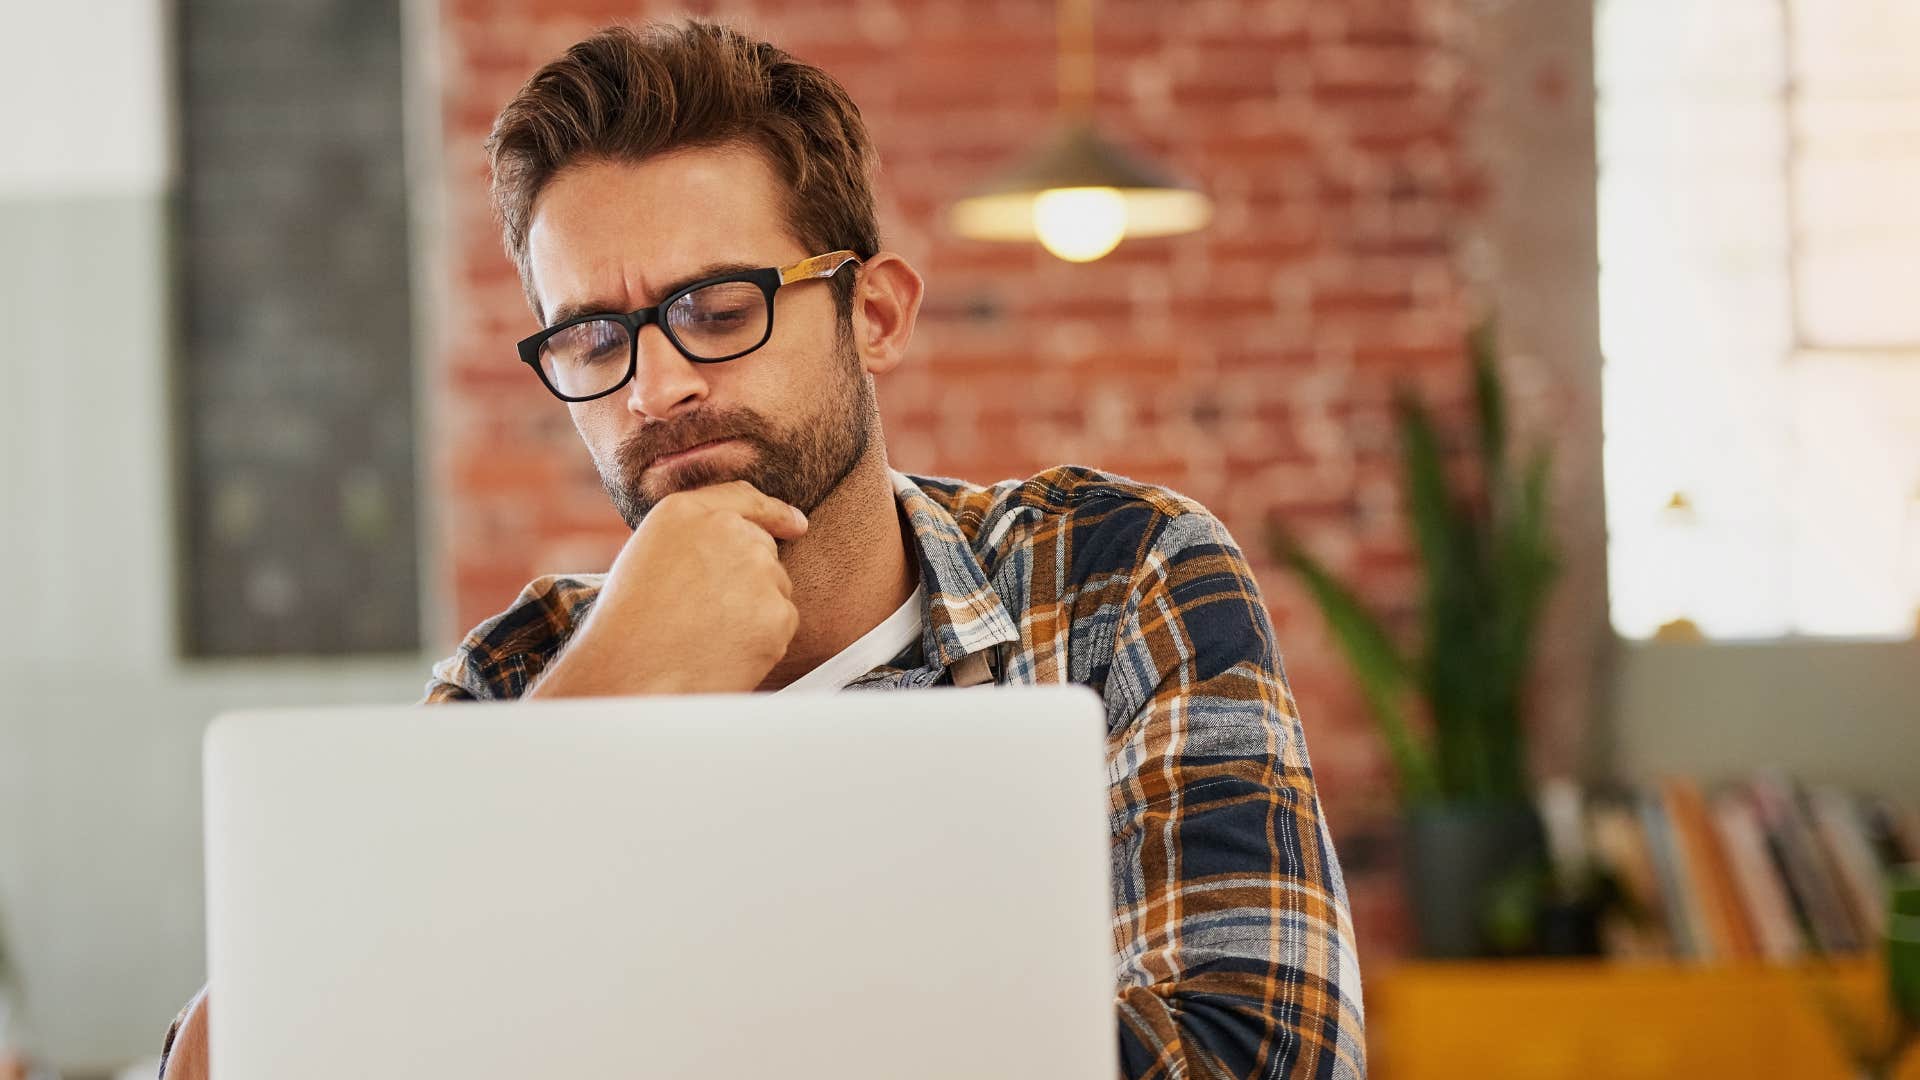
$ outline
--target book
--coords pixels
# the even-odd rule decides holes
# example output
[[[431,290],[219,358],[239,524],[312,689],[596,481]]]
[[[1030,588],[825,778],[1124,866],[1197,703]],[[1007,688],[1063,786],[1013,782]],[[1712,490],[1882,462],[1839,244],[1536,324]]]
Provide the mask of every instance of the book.
[[[1680,873],[1685,877],[1698,922],[1711,942],[1711,959],[1749,961],[1760,956],[1754,932],[1733,880],[1699,785],[1690,779],[1672,778],[1660,785],[1669,821],[1674,831]]]
[[[1748,786],[1754,805],[1785,880],[1806,920],[1810,940],[1820,952],[1849,952],[1861,947],[1862,940],[1829,870],[1819,844],[1802,811],[1794,787],[1778,774],[1764,773],[1754,777]]]
[[[1910,864],[1920,865],[1920,848],[1910,847],[1903,820],[1907,813],[1906,809],[1890,798],[1867,797],[1862,800],[1862,809],[1866,819],[1869,836],[1883,869],[1890,871],[1894,868]],[[1915,840],[1920,840],[1920,830],[1916,830]]]
[[[1637,808],[1656,878],[1660,885],[1661,905],[1667,916],[1667,925],[1676,958],[1710,959],[1711,943],[1703,940],[1703,929],[1698,926],[1696,913],[1686,887],[1686,882],[1679,872],[1675,840],[1661,799],[1656,792],[1642,792],[1637,800]]]
[[[1674,951],[1659,881],[1641,822],[1629,802],[1602,799],[1591,804],[1587,825],[1589,844],[1597,863],[1616,886],[1622,902],[1608,914],[1601,930],[1608,956],[1626,959],[1668,958]]]
[[[1752,923],[1759,955],[1772,962],[1789,962],[1799,959],[1806,951],[1806,940],[1767,845],[1766,838],[1751,803],[1742,792],[1734,791],[1721,794],[1712,801],[1712,813],[1737,891]]]
[[[1855,802],[1845,793],[1828,788],[1811,791],[1808,798],[1810,818],[1841,893],[1863,938],[1876,941],[1885,935],[1887,926],[1887,882]]]
[[[1909,864],[1920,864],[1920,809],[1910,805],[1904,806],[1890,798],[1872,799],[1876,818],[1885,834],[1891,860],[1890,865]]]

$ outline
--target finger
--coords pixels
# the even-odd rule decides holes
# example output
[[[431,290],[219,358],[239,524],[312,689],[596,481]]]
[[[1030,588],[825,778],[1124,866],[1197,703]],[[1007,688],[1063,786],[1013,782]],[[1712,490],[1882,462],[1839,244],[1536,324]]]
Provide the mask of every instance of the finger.
[[[759,526],[776,539],[796,540],[808,530],[804,513],[785,502],[763,493],[746,481],[734,481],[702,490],[710,504],[736,513]]]
[[[168,1057],[166,1080],[205,1080],[208,1074],[209,1057],[208,1034],[209,998],[204,988],[188,1008],[187,1014],[176,1036]]]
[[[778,542],[771,534],[762,527],[744,518],[735,518],[734,522],[742,539],[777,562],[779,557]]]

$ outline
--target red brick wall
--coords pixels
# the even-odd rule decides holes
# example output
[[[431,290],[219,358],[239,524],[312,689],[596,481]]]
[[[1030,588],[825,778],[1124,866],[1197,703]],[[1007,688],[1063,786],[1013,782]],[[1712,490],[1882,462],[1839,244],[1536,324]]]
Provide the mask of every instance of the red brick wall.
[[[1461,236],[1486,195],[1465,138],[1477,97],[1457,0],[1218,0],[1192,4],[1106,0],[1097,11],[1098,117],[1109,132],[1193,178],[1217,200],[1215,226],[1193,237],[1131,242],[1093,265],[1066,265],[1034,247],[973,244],[944,231],[942,208],[1046,133],[1055,99],[1053,6],[1045,2],[863,1],[692,7],[736,22],[833,71],[861,105],[880,149],[883,241],[923,271],[929,292],[911,361],[879,384],[892,461],[898,468],[989,481],[1076,461],[1174,487],[1215,509],[1256,560],[1304,715],[1324,799],[1348,860],[1368,955],[1398,950],[1405,935],[1389,873],[1368,852],[1391,813],[1388,773],[1356,694],[1304,595],[1261,554],[1264,521],[1283,518],[1383,605],[1410,612],[1417,578],[1399,516],[1388,400],[1395,382],[1409,381],[1456,408],[1463,399],[1461,340],[1469,304]],[[603,568],[623,536],[563,411],[513,358],[512,343],[532,326],[486,208],[481,141],[497,109],[535,67],[602,22],[645,15],[650,4],[446,0],[442,42],[448,312],[433,397],[441,543],[456,630],[500,609],[536,572]],[[1548,691],[1585,694],[1576,670]]]

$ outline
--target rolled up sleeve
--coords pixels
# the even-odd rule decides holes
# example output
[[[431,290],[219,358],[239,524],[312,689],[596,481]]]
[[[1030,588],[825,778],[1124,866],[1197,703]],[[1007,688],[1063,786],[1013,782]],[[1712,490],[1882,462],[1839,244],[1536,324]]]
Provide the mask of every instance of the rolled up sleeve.
[[[1114,661],[1107,680],[1120,1048],[1124,1075],[1129,1078],[1244,1077],[1358,1078],[1365,1075],[1364,1019],[1359,972],[1344,883],[1318,798],[1302,731],[1260,595],[1245,560],[1222,524],[1204,511],[1166,518],[1137,572],[1116,632]]]

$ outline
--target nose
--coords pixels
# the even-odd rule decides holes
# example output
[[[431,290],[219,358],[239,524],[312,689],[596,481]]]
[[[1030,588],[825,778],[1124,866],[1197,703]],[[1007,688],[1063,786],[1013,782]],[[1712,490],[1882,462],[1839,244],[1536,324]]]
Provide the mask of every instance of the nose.
[[[638,336],[635,372],[628,389],[627,404],[629,410],[647,419],[664,419],[694,408],[708,396],[709,388],[701,367],[688,360],[678,351],[657,326],[644,326]]]

